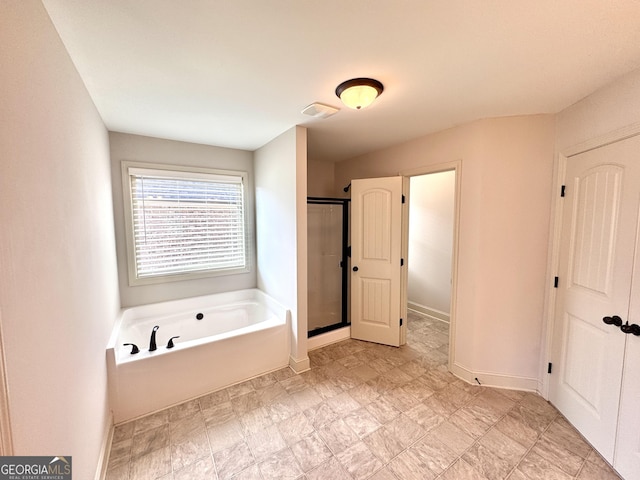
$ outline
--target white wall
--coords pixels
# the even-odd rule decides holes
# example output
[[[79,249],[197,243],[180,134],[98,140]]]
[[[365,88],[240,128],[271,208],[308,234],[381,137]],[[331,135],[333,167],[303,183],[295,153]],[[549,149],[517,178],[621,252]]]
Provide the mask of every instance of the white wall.
[[[149,285],[129,286],[128,279],[125,226],[122,187],[121,164],[123,160],[245,171],[249,174],[247,190],[247,211],[253,227],[253,153],[247,151],[175,141],[136,135],[110,132],[111,170],[119,279],[121,302],[124,307],[248,288],[254,288],[256,284],[255,252],[253,232],[250,232],[252,249],[250,257],[251,271],[247,273],[178,281]]]
[[[256,212],[258,287],[276,299],[292,311],[291,333],[292,337],[290,366],[298,372],[309,368],[307,349],[307,213],[306,205],[307,187],[306,128],[294,127],[254,152],[256,196]]]
[[[454,225],[455,171],[448,171],[410,177],[410,183],[408,289],[408,299],[410,306],[426,313],[436,314],[438,318],[447,319],[450,312],[452,255]]]
[[[476,376],[484,383],[536,390],[539,370],[540,342],[543,315],[552,177],[554,118],[550,114],[480,120],[336,164],[336,185],[346,185],[351,179],[390,175],[409,170],[461,160],[461,203],[460,208],[457,299],[454,306],[455,328],[453,367],[458,374],[471,380]]]
[[[0,293],[14,455],[72,455],[74,479],[93,479],[110,420],[105,361],[105,349],[119,305],[113,224],[108,138],[107,132],[89,96],[43,6],[39,1],[2,0],[0,7],[0,157]]]

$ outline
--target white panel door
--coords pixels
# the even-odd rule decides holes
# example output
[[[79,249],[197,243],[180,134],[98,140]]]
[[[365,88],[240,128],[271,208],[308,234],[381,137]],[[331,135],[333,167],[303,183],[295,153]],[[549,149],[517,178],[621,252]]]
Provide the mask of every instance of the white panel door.
[[[400,322],[403,306],[401,301],[403,268],[401,264],[402,247],[403,177],[386,177],[371,179],[353,180],[351,184],[351,206],[352,210],[351,227],[351,314],[351,334],[352,338],[394,346],[401,345],[401,333]]]
[[[640,480],[640,375],[637,370],[640,365],[640,336],[627,335],[619,415],[618,431],[613,466],[627,480]],[[636,234],[635,257],[633,262],[634,268],[630,301],[629,320],[630,324],[640,325],[640,231]]]
[[[636,152],[640,152],[640,138],[636,138],[609,145],[569,158],[567,162],[566,193],[564,208],[553,350],[552,354],[554,369],[550,384],[550,400],[609,462],[613,462],[626,335],[615,325],[605,323],[602,319],[619,317],[623,323],[628,320],[633,258],[637,223],[640,161]]]

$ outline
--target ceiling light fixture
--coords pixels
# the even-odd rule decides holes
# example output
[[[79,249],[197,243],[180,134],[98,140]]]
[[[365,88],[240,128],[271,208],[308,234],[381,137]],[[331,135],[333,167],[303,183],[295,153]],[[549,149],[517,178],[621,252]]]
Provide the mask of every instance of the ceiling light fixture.
[[[366,107],[372,103],[384,90],[383,84],[374,79],[366,78],[355,78],[342,83],[337,87],[335,92],[345,105],[353,109],[361,109]]]

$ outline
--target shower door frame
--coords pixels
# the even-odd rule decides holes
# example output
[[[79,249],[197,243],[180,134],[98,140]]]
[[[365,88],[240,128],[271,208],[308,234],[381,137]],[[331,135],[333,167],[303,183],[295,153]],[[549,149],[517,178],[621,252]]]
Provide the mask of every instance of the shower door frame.
[[[342,252],[340,264],[341,270],[342,295],[341,306],[341,322],[321,327],[307,332],[309,338],[344,327],[350,326],[348,314],[348,277],[349,237],[349,198],[315,197],[307,197],[307,205],[312,204],[325,204],[342,206]]]

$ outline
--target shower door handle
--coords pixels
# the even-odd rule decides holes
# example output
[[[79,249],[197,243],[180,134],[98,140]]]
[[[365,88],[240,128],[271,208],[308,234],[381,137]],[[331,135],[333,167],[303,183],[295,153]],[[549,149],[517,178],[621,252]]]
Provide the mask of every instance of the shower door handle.
[[[354,266],[353,269],[354,272],[357,272],[358,271],[358,267],[356,266]]]

